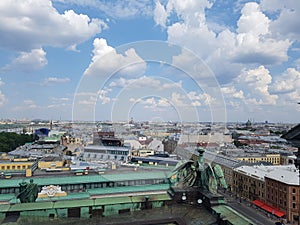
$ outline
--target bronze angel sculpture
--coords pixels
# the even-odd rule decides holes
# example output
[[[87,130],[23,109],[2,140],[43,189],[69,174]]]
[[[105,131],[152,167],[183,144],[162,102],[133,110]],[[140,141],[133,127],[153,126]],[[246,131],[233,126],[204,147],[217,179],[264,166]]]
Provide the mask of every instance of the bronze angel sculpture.
[[[217,193],[218,184],[225,189],[227,189],[227,185],[225,181],[223,172],[219,164],[212,167],[209,163],[203,163],[203,154],[205,151],[204,149],[197,147],[196,151],[199,153],[197,161],[191,160],[186,161],[176,166],[176,167],[172,173],[171,179],[173,183],[178,186],[185,187],[189,187],[196,186],[207,190],[213,193]]]

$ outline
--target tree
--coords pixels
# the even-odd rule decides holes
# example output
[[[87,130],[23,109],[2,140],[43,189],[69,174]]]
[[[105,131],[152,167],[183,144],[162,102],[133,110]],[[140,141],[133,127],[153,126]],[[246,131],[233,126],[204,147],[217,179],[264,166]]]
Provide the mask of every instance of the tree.
[[[33,142],[35,139],[33,135],[21,134],[19,134],[11,132],[0,132],[0,152],[9,152],[16,149],[18,147],[23,145],[28,142]]]

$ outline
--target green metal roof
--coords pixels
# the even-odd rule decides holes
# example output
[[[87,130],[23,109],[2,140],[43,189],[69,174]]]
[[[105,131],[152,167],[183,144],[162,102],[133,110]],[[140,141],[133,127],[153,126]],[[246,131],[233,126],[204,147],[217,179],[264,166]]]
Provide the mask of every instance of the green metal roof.
[[[86,199],[90,197],[89,193],[85,192],[77,192],[75,193],[69,193],[65,196],[53,197],[48,197],[38,198],[37,197],[36,202],[55,201],[69,200],[82,199]]]
[[[130,180],[154,179],[163,179],[167,178],[167,173],[158,171],[160,172],[142,172],[120,173],[112,174],[90,175],[75,176],[77,175],[68,176],[44,177],[34,177],[17,179],[13,179],[1,180],[1,187],[4,188],[15,187],[19,187],[19,183],[23,181],[29,182],[30,179],[33,179],[35,183],[41,186],[54,185],[73,184],[92,183],[113,181],[111,182]]]
[[[232,224],[237,225],[245,225],[254,224],[254,222],[247,218],[242,215],[230,207],[226,205],[220,205],[212,207],[213,210],[221,214],[221,218],[228,221]]]
[[[15,198],[15,194],[0,194],[0,202],[3,201],[9,201],[14,198]]]
[[[128,186],[109,188],[103,188],[89,189],[86,191],[92,195],[101,195],[112,194],[125,193],[134,192],[134,193],[138,192],[157,191],[163,190],[167,191],[169,188],[170,187],[169,184],[156,184],[154,185],[133,186]]]
[[[38,198],[36,202],[32,203],[20,203],[12,200],[9,204],[0,204],[0,212],[17,211],[25,211],[42,210],[56,208],[67,208],[87,206],[100,205],[109,205],[126,203],[143,202],[147,196],[149,201],[154,201],[171,200],[170,194],[166,193],[156,193],[153,191],[166,190],[168,189],[168,185],[157,184],[159,185],[134,186],[130,187],[110,188],[101,188],[90,190],[86,192],[71,193],[66,196],[59,197],[43,198]],[[98,194],[101,193],[105,195],[98,197],[100,196],[91,197],[90,194]],[[122,196],[114,196],[111,194],[117,194],[120,193],[126,194]],[[132,192],[132,195],[126,195],[128,191]],[[10,195],[14,200],[16,200],[15,195]],[[134,194],[144,190],[138,195]]]
[[[73,175],[75,176],[66,176],[46,177],[34,177],[18,179],[12,179],[2,180],[1,183],[1,187],[4,188],[15,187],[19,187],[19,182],[20,184],[23,180],[29,182],[31,178],[35,181],[33,182],[37,184],[40,186],[54,185],[71,184],[101,182],[107,182],[108,180],[102,176],[100,175],[87,175],[79,176]]]
[[[142,171],[144,172],[138,172],[124,173],[106,174],[101,175],[108,180],[113,181],[118,181],[133,180],[152,179],[163,179],[167,178],[168,173],[159,171],[153,172],[148,172]]]

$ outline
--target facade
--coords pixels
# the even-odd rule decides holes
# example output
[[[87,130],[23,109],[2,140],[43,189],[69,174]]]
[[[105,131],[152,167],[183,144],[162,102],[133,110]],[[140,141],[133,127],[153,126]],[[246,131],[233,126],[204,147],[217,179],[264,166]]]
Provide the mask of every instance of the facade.
[[[60,141],[61,145],[66,146],[74,144],[75,145],[81,145],[82,143],[82,142],[81,138],[77,137],[73,137],[70,135],[63,135],[62,134],[61,139]]]
[[[265,176],[266,192],[266,196],[265,201],[270,205],[286,213],[286,219],[294,224],[298,221],[300,198],[299,194],[300,190],[299,185],[299,178],[297,175],[298,172],[293,165],[285,170],[281,170],[280,172],[276,171],[272,171]]]
[[[127,174],[99,175],[78,177],[74,176],[63,177],[39,178],[34,178],[34,182],[38,185],[40,192],[36,202],[26,203],[20,203],[15,193],[19,193],[19,183],[24,181],[24,179],[16,179],[11,182],[2,182],[0,189],[1,194],[0,205],[0,220],[4,219],[12,215],[19,217],[26,216],[34,216],[50,218],[64,218],[75,217],[90,218],[96,216],[107,216],[139,210],[157,208],[162,207],[166,201],[170,201],[171,197],[168,191],[170,186],[166,180],[166,175],[162,173],[148,173],[144,171],[143,176],[137,176],[137,174]]]
[[[128,160],[128,158],[131,154],[129,146],[124,146],[124,140],[120,138],[115,137],[115,133],[112,131],[100,131],[94,133],[93,144],[94,145],[89,145],[85,147],[84,146],[84,151],[82,154],[82,159],[86,161],[92,162],[111,161],[120,161],[124,162]]]
[[[43,158],[38,161],[38,168],[41,169],[58,168],[60,168],[64,166],[65,165],[65,161],[60,157],[48,156]]]
[[[234,182],[233,183],[232,190],[237,196],[241,198],[245,198],[251,201],[256,200],[254,199],[259,199],[263,201],[265,200],[265,185],[264,176],[266,172],[267,174],[267,170],[265,166],[240,166],[242,167],[238,167],[233,170],[233,178]]]
[[[115,161],[127,161],[127,160],[130,155],[130,149],[129,147],[121,146],[120,147],[116,146],[112,146],[94,145],[89,145],[85,147],[84,146],[84,151],[82,155],[82,160],[93,162],[110,160]]]
[[[298,172],[294,165],[276,166],[259,166],[242,166],[234,169],[234,182],[233,191],[238,197],[247,199],[247,200],[251,201],[260,208],[278,217],[285,217],[289,221],[293,223],[298,221],[300,198],[300,193]]]
[[[281,155],[279,154],[257,154],[255,155],[248,155],[236,157],[238,160],[250,163],[264,162],[268,162],[273,164],[274,165],[280,165],[281,159]]]
[[[14,174],[25,174],[27,170],[29,170],[31,171],[33,166],[36,166],[36,162],[34,161],[8,161],[4,160],[6,161],[0,161],[0,172],[3,176],[4,175],[8,173],[13,175]]]

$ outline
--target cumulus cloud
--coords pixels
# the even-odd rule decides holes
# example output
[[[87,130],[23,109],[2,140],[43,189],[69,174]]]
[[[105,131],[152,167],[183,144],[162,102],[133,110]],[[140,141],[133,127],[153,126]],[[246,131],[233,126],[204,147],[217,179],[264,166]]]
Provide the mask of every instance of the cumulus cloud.
[[[109,89],[105,88],[107,89],[103,89],[99,91],[98,92],[98,97],[101,102],[101,104],[107,104],[111,102],[111,98],[106,96],[108,95],[107,94],[112,90],[110,89]]]
[[[234,79],[234,84],[235,88],[239,87],[238,91],[235,94],[241,98],[243,97],[242,93],[244,93],[245,101],[246,102],[252,105],[275,105],[278,98],[278,96],[270,93],[270,86],[272,82],[272,77],[270,74],[269,70],[262,66],[258,67],[258,68],[250,70],[244,70],[238,77]]]
[[[154,12],[154,19],[156,23],[156,25],[159,25],[163,27],[164,28],[166,27],[166,23],[168,15],[168,13],[166,11],[165,7],[158,1],[156,1]]]
[[[223,27],[217,31],[213,31],[206,20],[206,10],[210,10],[214,3],[206,0],[201,1],[197,0],[184,1],[170,0],[166,2],[161,1],[156,4],[156,14],[154,14],[154,20],[163,27],[167,27],[168,41],[186,47],[194,52],[206,62],[220,79],[223,83],[230,82],[232,78],[238,76],[243,69],[253,67],[253,65],[266,65],[279,64],[288,60],[288,51],[294,41],[275,34],[276,31],[272,28],[274,21],[267,17],[262,8],[258,3],[252,2],[245,3],[241,9],[241,15],[237,22],[237,29]],[[167,13],[167,18],[164,17]]]
[[[101,38],[102,39],[96,38],[93,44],[94,46],[92,62],[91,63],[85,72],[85,75],[102,76],[108,77],[116,74],[114,73],[121,73],[127,77],[138,77],[143,74],[146,69],[146,64],[141,57],[138,56],[134,49],[130,48],[123,53],[119,53],[112,47],[108,45],[105,39]]]
[[[271,30],[273,34],[284,38],[288,38],[294,40],[299,40],[300,36],[300,25],[298,21],[299,21],[300,13],[300,3],[299,1],[289,0],[284,1],[276,0],[271,1],[271,2],[266,0],[262,0],[260,4],[263,10],[268,11],[266,12],[274,13],[278,14],[277,18],[273,21],[271,22],[270,26],[270,30]]]
[[[291,44],[290,40],[277,40],[271,37],[267,36],[272,34],[269,28],[270,20],[263,13],[257,3],[252,2],[250,3],[246,3],[244,7],[241,12],[242,14],[238,22],[238,27],[237,31],[238,33],[236,37],[237,43],[236,48],[233,54],[234,61],[238,62],[247,63],[259,63],[264,65],[269,64],[279,63],[288,60],[287,51]]]
[[[102,21],[97,19],[90,19],[87,15],[77,14],[72,10],[68,10],[61,14],[54,8],[50,0],[35,1],[27,0],[9,0],[0,2],[0,18],[1,22],[0,27],[0,47],[11,49],[18,51],[28,52],[32,49],[38,49],[44,46],[73,47],[87,40],[100,32],[102,28],[106,28],[107,25]]]
[[[141,104],[145,109],[158,112],[165,111],[170,107],[172,106],[172,104],[167,98],[159,97],[146,97],[144,98],[140,98],[134,99],[136,98],[130,98],[130,102]]]
[[[288,68],[282,75],[275,78],[275,83],[271,86],[271,90],[277,94],[280,95],[283,102],[290,102],[294,103],[300,101],[300,72],[294,68]]]
[[[48,62],[46,58],[46,53],[43,49],[39,48],[41,49],[34,49],[28,52],[21,52],[17,58],[13,59],[11,63],[1,68],[2,71],[12,70],[16,70],[24,72],[30,72],[36,70],[42,69]]]

